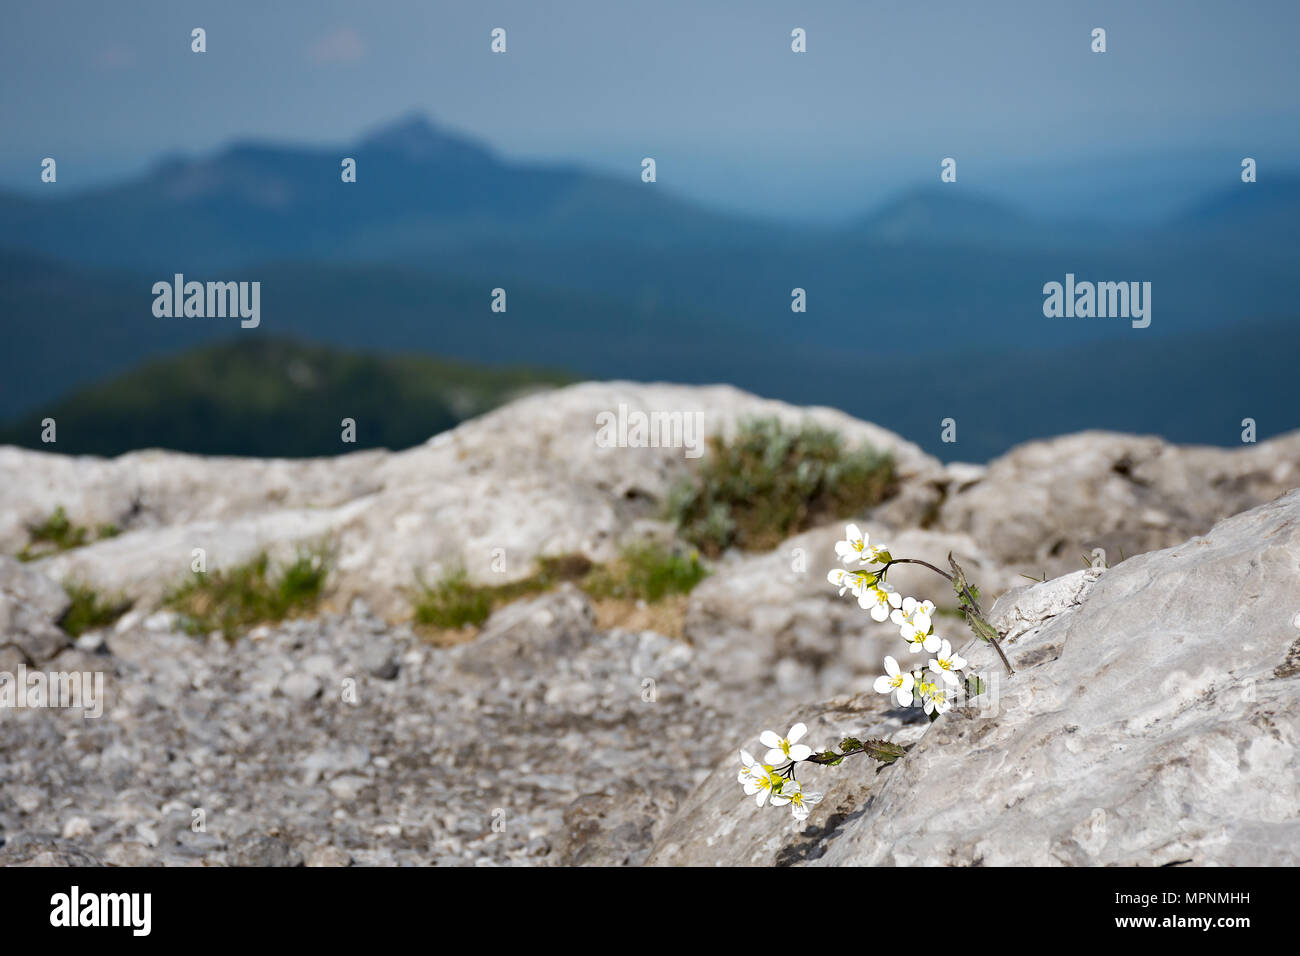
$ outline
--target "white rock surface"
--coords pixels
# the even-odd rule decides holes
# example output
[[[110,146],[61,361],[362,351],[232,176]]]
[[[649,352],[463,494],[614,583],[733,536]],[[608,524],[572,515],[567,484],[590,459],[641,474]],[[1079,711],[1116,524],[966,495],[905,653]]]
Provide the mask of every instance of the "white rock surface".
[[[860,783],[834,782],[826,810],[818,809],[806,828],[757,822],[734,782],[737,759],[729,754],[661,836],[650,862],[677,864],[951,865],[1295,865],[1300,859],[1300,633],[1293,623],[1300,603],[1300,491],[1222,522],[1206,536],[1131,559],[1107,571],[1088,570],[1005,594],[992,612],[993,623],[1010,634],[1006,647],[1018,674],[998,681],[996,710],[962,707],[931,724],[905,758],[876,775],[863,766],[812,769],[814,785],[833,774],[850,775]],[[985,674],[998,673],[992,649],[972,641],[963,652]],[[813,727],[827,714],[839,731],[842,703],[795,711]]]
[[[27,542],[26,528],[45,519],[61,504],[73,522],[91,528],[113,523],[125,533],[37,563],[51,578],[84,580],[101,590],[153,602],[188,574],[193,548],[205,548],[209,568],[246,561],[263,548],[284,559],[298,546],[328,539],[337,547],[336,607],[359,595],[392,620],[405,616],[417,574],[434,581],[447,570],[462,565],[474,579],[502,581],[527,576],[537,555],[582,552],[597,561],[612,558],[639,519],[658,517],[663,496],[689,469],[682,448],[598,448],[596,416],[625,404],[630,410],[702,413],[705,434],[731,434],[743,419],[774,415],[790,422],[809,421],[839,430],[849,443],[869,443],[894,455],[909,494],[893,506],[915,511],[944,475],[941,464],[891,432],[830,409],[804,409],[758,398],[728,386],[696,386],[590,383],[527,397],[403,452],[369,451],[327,459],[294,461],[206,458],[154,451],[129,454],[113,460],[68,457],[0,447],[0,551],[17,551]],[[505,551],[505,574],[491,570],[496,549]]]

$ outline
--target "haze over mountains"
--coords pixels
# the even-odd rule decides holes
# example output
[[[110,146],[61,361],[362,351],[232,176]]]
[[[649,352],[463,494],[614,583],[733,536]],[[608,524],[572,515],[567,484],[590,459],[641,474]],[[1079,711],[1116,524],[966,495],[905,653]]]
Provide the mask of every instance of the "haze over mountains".
[[[1293,362],[1300,351],[1294,285],[1300,242],[1300,179],[1265,166],[1253,185],[1225,165],[1222,190],[1189,197],[1181,213],[1150,227],[1021,211],[967,181],[932,186],[852,216],[853,197],[845,197],[845,225],[815,228],[715,212],[676,197],[668,169],[647,185],[634,165],[622,180],[574,166],[510,161],[419,116],[408,116],[352,145],[326,149],[239,142],[213,155],[162,160],[146,177],[79,193],[64,170],[46,198],[0,195],[0,297],[9,345],[0,359],[0,419],[30,418],[71,390],[126,371],[145,360],[229,336],[293,337],[336,348],[429,353],[469,362],[547,366],[581,377],[727,382],[791,402],[832,404],[901,432],[942,457],[980,460],[1027,438],[1087,427],[1156,432],[1178,441],[1238,442],[1242,417],[1256,418],[1261,438],[1300,426]],[[179,272],[188,279],[262,282],[262,325],[250,331],[227,319],[155,319],[150,288]],[[1117,318],[1045,319],[1042,286],[1069,273],[1082,280],[1153,283],[1152,324],[1144,330]],[[957,444],[939,442],[941,418],[958,419]],[[340,160],[357,159],[357,183],[340,182]],[[507,312],[490,311],[491,289],[507,289]],[[791,289],[807,291],[807,313],[791,312]]]

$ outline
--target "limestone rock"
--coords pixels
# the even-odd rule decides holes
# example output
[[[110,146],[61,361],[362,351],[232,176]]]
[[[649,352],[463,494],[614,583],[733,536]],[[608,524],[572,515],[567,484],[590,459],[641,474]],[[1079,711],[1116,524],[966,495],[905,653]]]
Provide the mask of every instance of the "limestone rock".
[[[56,623],[70,603],[67,595],[55,581],[38,571],[7,556],[0,556],[0,650],[15,651],[21,659],[15,663],[39,664],[54,657],[72,642]]]
[[[643,536],[637,522],[659,516],[664,496],[692,465],[681,448],[604,448],[596,445],[597,414],[627,405],[632,410],[702,413],[704,434],[732,434],[744,419],[765,416],[816,423],[838,430],[849,444],[868,443],[895,456],[905,493],[894,507],[917,515],[935,503],[944,473],[940,463],[889,431],[830,409],[801,408],[761,399],[727,386],[700,387],[609,382],[584,384],[526,397],[403,452],[368,451],[326,459],[295,461],[197,457],[156,451],[132,453],[116,459],[72,458],[12,448],[0,448],[0,551],[16,552],[27,542],[26,528],[46,518],[61,504],[73,522],[87,527],[113,523],[124,533],[38,562],[56,580],[78,577],[109,593],[124,593],[149,605],[189,574],[192,549],[204,548],[210,569],[246,561],[263,549],[284,560],[297,546],[330,540],[340,556],[333,582],[339,608],[359,596],[391,620],[405,616],[417,575],[431,580],[462,566],[474,580],[502,582],[527,576],[537,555],[582,552],[594,560],[612,559],[627,538]],[[498,551],[505,557],[504,573],[493,567]]]
[[[1122,558],[1173,545],[1208,530],[1218,520],[1265,503],[1300,484],[1300,431],[1236,449],[1173,445],[1158,438],[1090,431],[1021,445],[990,463],[982,478],[951,487],[937,519],[937,529],[967,533],[996,562],[1018,573],[1056,576],[1089,563],[1117,564]]]
[[[904,759],[865,780],[870,794],[855,793],[853,784],[832,783],[830,812],[817,809],[802,834],[756,817],[734,784],[735,758],[727,758],[668,826],[651,857],[656,862],[738,864],[792,862],[819,865],[1163,865],[1167,864],[1294,865],[1300,861],[1300,628],[1300,491],[1219,523],[1207,535],[1123,562],[1110,570],[1087,570],[1006,593],[991,613],[996,624],[1011,631],[1006,648],[1018,674],[993,681],[998,665],[991,649],[974,641],[961,652],[993,683],[994,699],[953,710],[929,727]],[[811,728],[824,716],[838,720],[840,704],[798,711]],[[842,766],[833,772],[861,776],[861,769]],[[817,767],[817,785],[832,771]]]

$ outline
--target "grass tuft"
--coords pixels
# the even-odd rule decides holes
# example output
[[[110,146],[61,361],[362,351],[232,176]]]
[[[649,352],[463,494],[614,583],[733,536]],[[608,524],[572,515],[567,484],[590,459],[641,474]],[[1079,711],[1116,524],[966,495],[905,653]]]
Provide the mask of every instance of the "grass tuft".
[[[447,630],[481,626],[496,607],[521,598],[549,591],[563,582],[573,582],[591,597],[657,602],[671,595],[689,593],[708,573],[695,553],[683,556],[661,545],[640,545],[626,549],[619,559],[604,565],[596,565],[581,554],[539,558],[534,573],[527,578],[500,585],[485,585],[472,582],[463,568],[456,568],[432,586],[423,584],[414,602],[414,621],[420,625]]]
[[[668,516],[677,522],[682,536],[711,558],[732,547],[748,550],[769,550],[793,534],[832,519],[851,517],[887,498],[897,490],[892,457],[869,447],[847,449],[835,431],[813,425],[787,426],[775,418],[745,421],[731,442],[714,435],[710,440],[711,455],[706,456],[694,478],[676,486],[668,499]]]
[[[83,546],[93,541],[113,537],[121,532],[114,524],[99,525],[92,538],[91,528],[74,524],[68,517],[62,505],[56,507],[53,513],[42,522],[28,527],[29,541],[16,557],[19,561],[28,562]]]
[[[99,592],[87,585],[77,582],[65,582],[63,587],[71,602],[60,618],[58,624],[67,634],[76,637],[87,631],[107,627],[119,619],[133,604],[132,600],[120,597],[109,599],[102,597]]]
[[[195,572],[189,580],[166,596],[164,603],[179,614],[183,628],[194,635],[219,631],[231,642],[250,628],[259,624],[275,622],[309,612],[319,603],[329,571],[329,555],[323,547],[300,549],[292,562],[274,570],[265,552],[245,564],[209,572]]]

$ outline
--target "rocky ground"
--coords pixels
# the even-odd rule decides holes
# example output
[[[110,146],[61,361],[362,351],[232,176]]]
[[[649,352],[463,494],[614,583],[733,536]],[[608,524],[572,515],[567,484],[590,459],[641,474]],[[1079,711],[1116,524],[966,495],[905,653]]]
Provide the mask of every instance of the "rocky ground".
[[[1300,485],[1300,433],[1235,450],[1175,447],[1156,439],[1091,432],[1021,446],[988,466],[944,465],[888,431],[829,410],[794,409],[731,389],[592,383],[522,400],[403,453],[365,452],[319,461],[218,460],[151,451],[103,461],[0,448],[0,554],[17,554],[34,525],[60,505],[83,526],[115,525],[122,534],[26,564],[0,556],[0,670],[102,671],[107,701],[102,718],[53,709],[0,711],[0,863],[415,865],[1295,862],[1300,844],[1296,705],[1300,690],[1300,495],[1279,496]],[[589,598],[571,586],[500,608],[472,643],[436,648],[409,627],[411,584],[460,563],[480,582],[527,575],[536,555],[578,552],[606,561],[627,541],[672,535],[660,512],[666,490],[692,466],[679,449],[596,448],[594,416],[624,403],[634,408],[705,412],[707,431],[728,433],[747,416],[811,419],[895,454],[901,492],[859,520],[901,553],[942,563],[953,550],[991,599],[1019,674],[999,685],[997,707],[954,711],[932,726],[894,710],[868,686],[898,638],[824,583],[839,525],[804,532],[767,554],[726,555],[686,602],[681,638],[598,624]],[[235,644],[183,634],[158,600],[185,573],[198,546],[215,566],[328,538],[338,547],[324,614],[259,628]],[[820,746],[844,733],[887,736],[913,747],[897,766],[820,768],[808,777],[829,792],[806,825],[743,801],[735,781],[736,748],[802,718]],[[58,628],[67,579],[133,598],[136,607],[110,628],[72,640]],[[931,579],[890,577],[905,592],[945,597]],[[964,653],[991,673],[995,664],[979,644]],[[1078,570],[1100,548],[1112,569]]]

